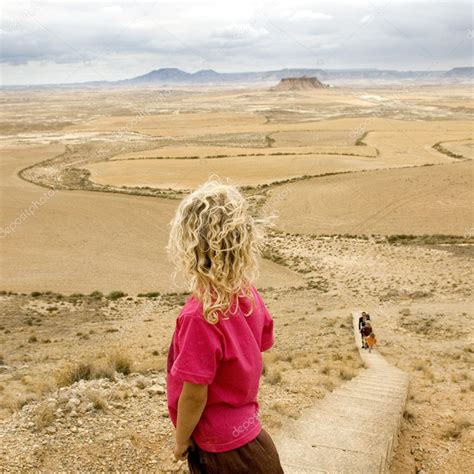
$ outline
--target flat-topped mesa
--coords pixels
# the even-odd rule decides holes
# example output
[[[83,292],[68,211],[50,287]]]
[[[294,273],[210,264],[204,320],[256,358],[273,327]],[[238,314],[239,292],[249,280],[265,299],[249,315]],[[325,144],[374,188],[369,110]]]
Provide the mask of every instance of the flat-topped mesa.
[[[277,86],[273,87],[272,90],[281,91],[304,90],[310,90],[315,89],[328,88],[329,86],[319,81],[316,77],[303,76],[301,77],[296,77],[282,78]]]

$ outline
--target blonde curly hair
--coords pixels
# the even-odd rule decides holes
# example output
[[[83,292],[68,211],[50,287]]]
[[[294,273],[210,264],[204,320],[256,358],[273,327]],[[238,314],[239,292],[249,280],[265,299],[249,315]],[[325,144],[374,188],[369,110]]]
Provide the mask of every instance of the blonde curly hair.
[[[242,296],[248,297],[251,302],[250,313],[255,303],[251,289],[251,284],[258,275],[258,260],[260,253],[262,232],[260,222],[252,218],[248,211],[248,203],[236,187],[223,182],[214,176],[183,199],[179,206],[175,215],[170,224],[171,228],[167,249],[170,257],[176,264],[176,272],[181,270],[189,280],[190,290],[202,303],[204,320],[215,325],[219,320],[219,314],[226,319],[232,312],[231,307],[236,298]]]

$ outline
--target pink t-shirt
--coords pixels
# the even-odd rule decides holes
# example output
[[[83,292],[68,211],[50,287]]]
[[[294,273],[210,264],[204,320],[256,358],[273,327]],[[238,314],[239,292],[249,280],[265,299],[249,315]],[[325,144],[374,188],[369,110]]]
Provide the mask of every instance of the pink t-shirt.
[[[192,438],[202,450],[210,452],[223,452],[238,448],[249,442],[258,436],[261,430],[261,426],[258,416],[258,404],[257,397],[260,377],[262,372],[262,352],[273,346],[273,321],[258,291],[252,286],[255,302],[255,308],[249,316],[245,316],[251,304],[248,298],[242,297],[238,298],[238,310],[226,319],[222,318],[214,326],[203,319],[202,304],[193,296],[188,298],[176,321],[176,326],[168,356],[167,392],[169,413],[172,421],[176,427],[178,401],[184,381],[208,385],[208,397],[205,409],[193,433]]]

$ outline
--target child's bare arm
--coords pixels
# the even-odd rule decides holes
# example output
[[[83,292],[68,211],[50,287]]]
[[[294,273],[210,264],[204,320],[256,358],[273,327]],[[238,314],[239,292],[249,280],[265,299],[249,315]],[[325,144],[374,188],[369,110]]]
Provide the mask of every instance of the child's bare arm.
[[[179,398],[178,405],[176,432],[176,436],[175,457],[178,459],[183,458],[189,445],[191,436],[195,428],[201,417],[203,411],[206,405],[207,400],[208,386],[200,384],[195,384],[188,382],[184,382],[182,391]]]

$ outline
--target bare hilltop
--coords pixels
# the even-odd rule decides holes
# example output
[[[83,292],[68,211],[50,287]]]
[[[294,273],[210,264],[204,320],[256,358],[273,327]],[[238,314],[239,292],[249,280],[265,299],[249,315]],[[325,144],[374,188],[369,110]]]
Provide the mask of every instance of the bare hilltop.
[[[315,77],[301,76],[303,77],[294,77],[282,78],[277,86],[274,87],[273,90],[282,91],[303,90],[307,90],[320,89],[329,87],[328,85],[324,84]]]

